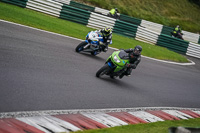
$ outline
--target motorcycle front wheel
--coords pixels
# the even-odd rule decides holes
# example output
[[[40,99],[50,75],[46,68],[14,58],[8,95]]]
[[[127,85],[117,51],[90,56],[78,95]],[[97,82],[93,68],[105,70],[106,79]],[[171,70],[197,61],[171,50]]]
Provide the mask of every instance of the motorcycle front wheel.
[[[83,47],[88,44],[88,43],[84,41],[85,42],[81,42],[76,48],[75,51],[78,52],[82,51],[84,48]]]
[[[108,73],[110,70],[111,69],[108,65],[107,63],[106,65],[105,65],[97,71],[96,76],[96,77],[100,77]]]

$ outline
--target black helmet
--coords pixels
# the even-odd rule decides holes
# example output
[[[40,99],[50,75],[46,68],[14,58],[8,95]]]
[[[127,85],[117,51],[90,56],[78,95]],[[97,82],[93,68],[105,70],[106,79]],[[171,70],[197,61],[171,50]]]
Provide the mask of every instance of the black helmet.
[[[118,11],[118,8],[115,8],[115,11]]]
[[[105,27],[105,29],[103,31],[104,36],[108,36],[111,32],[112,29],[109,27]]]
[[[133,51],[134,54],[136,55],[140,55],[142,51],[142,47],[139,45],[135,46],[135,47]]]

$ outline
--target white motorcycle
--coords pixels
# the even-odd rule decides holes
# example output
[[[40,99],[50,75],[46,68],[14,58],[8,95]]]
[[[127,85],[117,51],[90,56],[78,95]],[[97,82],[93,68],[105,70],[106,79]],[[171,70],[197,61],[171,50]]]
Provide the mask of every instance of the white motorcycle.
[[[88,52],[92,54],[92,55],[96,55],[100,53],[101,52],[103,47],[105,46],[103,45],[102,45],[104,41],[102,35],[101,36],[100,32],[96,31],[92,31],[88,33],[86,37],[86,40],[85,41],[80,43],[76,48],[75,51],[79,53],[80,52]]]

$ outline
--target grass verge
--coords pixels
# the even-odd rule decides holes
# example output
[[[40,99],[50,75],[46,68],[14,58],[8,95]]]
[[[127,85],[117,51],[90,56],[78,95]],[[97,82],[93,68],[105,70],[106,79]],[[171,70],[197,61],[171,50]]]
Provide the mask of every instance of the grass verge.
[[[175,121],[171,121],[157,122],[145,124],[140,124],[124,126],[115,127],[111,128],[100,129],[92,130],[82,131],[74,132],[77,133],[169,133],[169,128],[172,127],[179,127],[179,126],[183,127],[200,128],[200,118],[196,118],[196,119],[183,120]]]
[[[0,2],[0,19],[10,21],[37,28],[65,35],[70,36],[81,39],[85,39],[86,34],[90,31],[95,29],[89,28],[84,25],[79,24],[64,20],[54,17],[48,15],[24,8],[18,7],[13,5],[7,4]],[[119,48],[124,48],[124,49],[128,48],[132,48],[137,45],[142,45],[143,49],[142,55],[146,56],[163,60],[168,60],[178,62],[188,62],[186,58],[184,56],[174,52],[162,47],[145,43],[129,38],[115,34],[113,34],[113,44],[109,46]]]

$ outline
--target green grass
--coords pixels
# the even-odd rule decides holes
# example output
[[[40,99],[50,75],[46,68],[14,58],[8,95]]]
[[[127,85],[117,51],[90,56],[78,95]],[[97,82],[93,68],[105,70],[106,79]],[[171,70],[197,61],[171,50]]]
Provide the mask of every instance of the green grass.
[[[31,10],[24,8],[20,8],[20,7],[0,2],[0,19],[1,19],[18,23],[29,26],[41,29],[58,33],[74,37],[82,39],[86,38],[85,37],[87,32],[88,32],[92,29],[82,25],[68,21],[67,21],[54,17],[41,13]]]
[[[74,0],[80,2],[94,6],[103,8],[109,10],[116,7],[118,8],[120,13],[131,16],[137,18],[142,19],[172,27],[176,26],[178,23],[182,28],[183,30],[198,33],[196,32],[200,33],[200,19],[199,15],[200,11],[200,5],[199,5],[195,4],[195,1],[199,4],[200,2],[197,2],[198,0]]]
[[[4,19],[5,20],[14,22],[33,27],[53,32],[69,36],[75,37],[81,39],[85,39],[86,34],[90,31],[95,29],[89,28],[84,25],[79,24],[64,20],[41,13],[31,10],[18,7],[13,5],[7,4],[0,2],[0,19]],[[135,40],[131,38],[129,38],[115,34],[113,34],[113,44],[109,46],[119,48],[124,48],[124,49],[128,48],[132,48],[137,45],[141,45],[143,48],[142,55],[154,58],[179,62],[188,62],[186,58],[184,56],[168,50],[168,49],[162,47],[141,42]]]
[[[144,124],[140,124],[124,126],[116,127],[105,129],[100,129],[92,130],[82,131],[74,132],[77,133],[169,133],[169,130],[167,130],[171,127],[178,127],[180,126],[185,127],[200,128],[200,118],[196,118],[198,119],[181,120],[177,121],[169,121],[159,122]]]

